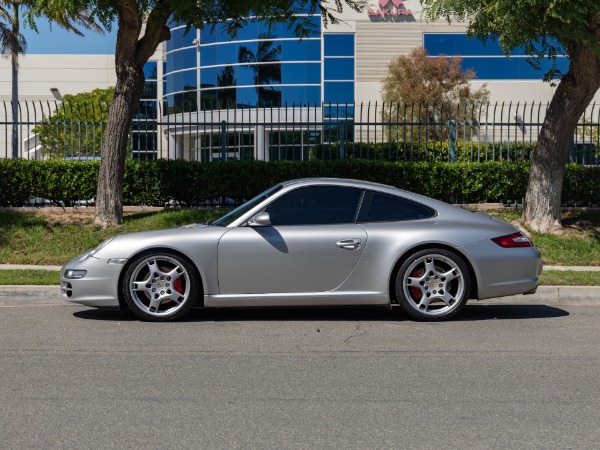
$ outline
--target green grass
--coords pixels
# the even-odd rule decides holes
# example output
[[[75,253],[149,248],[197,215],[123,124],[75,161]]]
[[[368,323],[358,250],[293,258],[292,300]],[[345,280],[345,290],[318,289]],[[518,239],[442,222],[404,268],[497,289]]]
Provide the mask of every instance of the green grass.
[[[19,269],[13,270],[0,270],[0,285],[60,285],[60,273],[57,271],[30,269],[23,270]]]
[[[600,286],[600,272],[586,272],[547,270],[541,273],[539,280],[539,284],[542,286]]]
[[[179,210],[155,212],[138,213],[125,216],[124,223],[121,227],[106,229],[92,225],[92,215],[78,216],[76,220],[63,218],[59,215],[49,219],[43,216],[20,212],[0,211],[0,262],[13,264],[62,265],[79,254],[96,246],[105,239],[117,234],[166,228],[192,223],[204,223],[208,220],[214,220],[223,214],[223,210]]]

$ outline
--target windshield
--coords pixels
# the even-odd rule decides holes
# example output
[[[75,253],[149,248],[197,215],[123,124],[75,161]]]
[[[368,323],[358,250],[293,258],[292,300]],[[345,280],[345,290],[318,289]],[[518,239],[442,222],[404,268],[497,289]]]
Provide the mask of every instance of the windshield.
[[[282,185],[276,185],[263,192],[244,204],[226,214],[212,223],[212,225],[217,226],[221,226],[226,227],[257,205],[277,192],[282,188]]]

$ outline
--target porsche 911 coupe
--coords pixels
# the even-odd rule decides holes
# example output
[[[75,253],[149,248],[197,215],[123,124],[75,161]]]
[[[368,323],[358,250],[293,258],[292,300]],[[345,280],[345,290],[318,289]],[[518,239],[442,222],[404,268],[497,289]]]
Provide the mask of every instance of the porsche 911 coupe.
[[[315,178],[284,182],[269,189],[212,223],[188,225],[178,228],[118,235],[65,264],[61,272],[62,295],[66,300],[94,307],[130,308],[141,320],[166,321],[181,318],[194,307],[256,307],[336,305],[374,305],[397,306],[416,320],[437,321],[447,319],[459,313],[469,299],[483,299],[535,292],[542,266],[539,252],[518,228],[485,214],[470,212],[443,202],[388,186],[357,180]]]

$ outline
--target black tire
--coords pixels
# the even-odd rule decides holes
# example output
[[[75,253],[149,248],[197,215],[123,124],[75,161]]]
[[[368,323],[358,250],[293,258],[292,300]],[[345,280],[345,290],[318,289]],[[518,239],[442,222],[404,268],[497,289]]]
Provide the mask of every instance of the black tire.
[[[463,259],[453,252],[444,249],[433,248],[420,251],[412,255],[403,262],[397,274],[395,284],[395,290],[400,306],[411,318],[422,321],[440,321],[448,319],[459,313],[464,307],[469,297],[471,286],[471,282],[468,268]]]
[[[146,321],[170,321],[179,319],[188,313],[202,293],[201,284],[193,264],[181,256],[172,252],[163,251],[148,252],[138,256],[131,261],[126,270],[121,287],[126,303],[139,318]]]

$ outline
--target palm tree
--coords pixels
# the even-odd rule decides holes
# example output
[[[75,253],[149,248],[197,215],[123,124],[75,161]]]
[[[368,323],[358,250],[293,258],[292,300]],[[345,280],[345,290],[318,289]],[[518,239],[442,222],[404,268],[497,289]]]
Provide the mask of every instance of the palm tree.
[[[238,58],[239,63],[243,63],[254,71],[254,83],[257,87],[258,100],[257,107],[274,106],[281,106],[281,92],[277,89],[261,86],[273,83],[281,83],[281,64],[274,64],[274,62],[281,61],[281,44],[273,47],[274,41],[265,39],[273,39],[270,35],[262,33],[258,36],[260,39],[256,53],[245,46],[240,47]]]
[[[20,22],[21,16],[26,10],[29,14],[28,20],[35,30],[35,18],[43,17],[80,36],[84,35],[77,26],[98,32],[104,32],[94,21],[90,14],[85,11],[72,12],[59,9],[50,2],[34,2],[34,0],[0,0],[0,50],[2,57],[10,58],[12,73],[11,97],[12,111],[12,157],[17,159],[19,150],[18,119],[19,108],[18,101],[19,97],[18,82],[19,55],[26,51],[26,41],[20,30]]]

